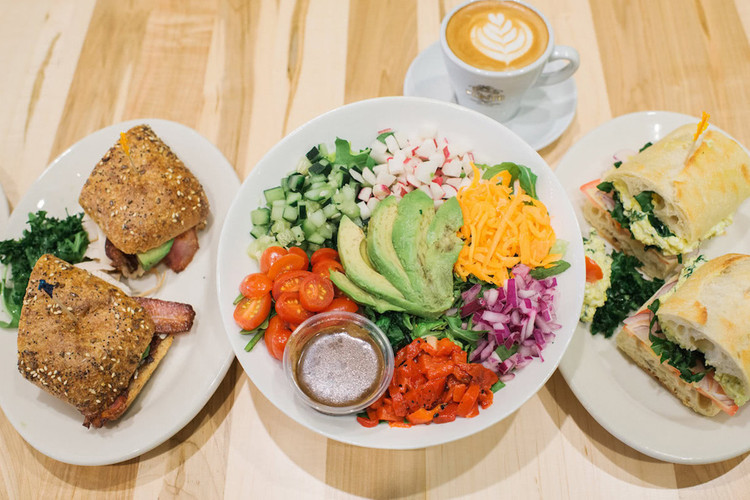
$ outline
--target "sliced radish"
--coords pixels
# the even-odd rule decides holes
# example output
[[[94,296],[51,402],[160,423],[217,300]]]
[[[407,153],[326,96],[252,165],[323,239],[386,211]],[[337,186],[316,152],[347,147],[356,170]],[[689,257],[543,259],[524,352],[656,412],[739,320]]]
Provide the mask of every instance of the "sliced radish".
[[[369,200],[371,198],[372,194],[372,188],[368,187],[364,187],[362,188],[361,188],[357,198],[365,202]]]
[[[390,174],[397,175],[404,172],[404,168],[405,164],[404,161],[397,161],[396,158],[393,158],[388,161],[388,171]]]
[[[370,156],[378,163],[384,163],[388,155],[386,145],[376,139],[371,145],[371,149]]]
[[[359,208],[360,212],[360,218],[364,219],[368,219],[371,215],[371,211],[367,204],[363,201],[361,201],[356,204]]]
[[[372,186],[376,184],[377,182],[376,176],[374,172],[368,168],[364,168],[362,174],[363,182],[364,184]]]
[[[393,135],[390,135],[385,138],[385,143],[388,150],[389,151],[393,154],[394,154],[401,149],[400,148],[397,141]]]
[[[386,197],[392,193],[389,187],[383,184],[376,184],[373,188],[372,192],[373,196],[379,200],[386,198]]]
[[[457,194],[457,189],[451,185],[449,184],[445,184],[441,186],[444,192],[444,198],[449,199],[447,198],[455,197]]]
[[[382,184],[388,187],[392,186],[396,181],[396,176],[395,176],[385,171],[377,176],[377,180],[378,184]]]
[[[373,197],[371,199],[367,201],[367,205],[368,209],[372,212],[375,208],[377,205],[379,201],[377,198]]]
[[[436,200],[438,200],[442,199],[445,193],[441,186],[434,182],[429,183],[429,188],[431,193],[431,197]]]
[[[353,179],[360,183],[364,183],[364,180],[361,174],[355,170],[350,168],[349,173]]]
[[[375,165],[372,169],[373,173],[377,176],[388,170],[388,165],[384,163],[383,164]]]
[[[454,189],[458,189],[461,185],[462,179],[458,177],[449,177],[445,179],[445,183],[443,185],[444,189],[446,185],[452,186]]]

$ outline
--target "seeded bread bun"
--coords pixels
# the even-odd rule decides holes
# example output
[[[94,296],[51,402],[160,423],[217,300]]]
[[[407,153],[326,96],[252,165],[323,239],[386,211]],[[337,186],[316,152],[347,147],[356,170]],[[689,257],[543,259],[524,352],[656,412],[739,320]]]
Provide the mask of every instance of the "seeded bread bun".
[[[202,228],[206,222],[209,211],[209,204],[201,183],[148,125],[139,125],[128,130],[110,149],[93,169],[80,194],[79,201],[85,212],[99,225],[106,236],[118,249],[127,254],[141,253],[156,247],[194,227]]]
[[[144,353],[154,337],[154,323],[145,310],[118,288],[51,255],[44,255],[37,262],[31,274],[21,312],[17,337],[19,370],[23,376],[44,390],[73,405],[87,417],[99,414],[111,406],[128,388]]]

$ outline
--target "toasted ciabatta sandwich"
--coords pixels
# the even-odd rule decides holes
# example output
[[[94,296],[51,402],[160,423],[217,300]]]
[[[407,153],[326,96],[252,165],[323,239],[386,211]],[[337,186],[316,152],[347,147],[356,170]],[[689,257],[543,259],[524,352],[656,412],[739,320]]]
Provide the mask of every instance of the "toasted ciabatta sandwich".
[[[704,122],[700,122],[697,133],[695,125],[685,125],[606,172],[602,178],[586,184],[580,188],[587,198],[583,213],[588,222],[617,249],[636,257],[644,264],[643,269],[648,275],[663,279],[672,274],[683,258],[694,252],[702,241],[722,233],[732,222],[732,217],[740,205],[750,194],[750,157],[741,146],[721,132],[711,129],[703,131]]]
[[[171,334],[188,331],[192,326],[195,314],[190,305],[153,299],[131,298],[118,288],[50,254],[45,254],[38,260],[31,274],[22,307],[17,338],[19,370],[23,376],[44,390],[74,406],[84,415],[84,426],[101,427],[104,423],[118,419],[133,402],[171,346],[173,339]]]
[[[184,270],[191,261],[198,248],[197,230],[205,227],[209,211],[209,204],[202,185],[186,166],[152,130],[148,125],[139,125],[121,134],[120,140],[112,146],[95,167],[83,187],[78,201],[86,213],[99,227],[106,237],[106,254],[112,262],[112,266],[128,277],[139,276],[163,260],[175,273]]]
[[[616,339],[618,347],[634,360],[640,367],[655,377],[686,405],[702,415],[713,416],[721,410],[732,416],[750,397],[750,255],[728,254],[706,262],[700,257],[686,264],[679,275],[672,278],[635,314],[626,320]]]

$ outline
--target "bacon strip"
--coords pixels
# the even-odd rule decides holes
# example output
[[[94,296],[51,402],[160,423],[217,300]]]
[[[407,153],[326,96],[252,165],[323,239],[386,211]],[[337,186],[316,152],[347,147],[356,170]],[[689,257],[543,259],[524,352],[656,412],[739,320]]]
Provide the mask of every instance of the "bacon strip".
[[[155,325],[156,333],[166,333],[168,334],[185,332],[191,329],[195,316],[195,312],[191,305],[187,304],[142,297],[134,297],[141,307],[145,309],[152,319]]]
[[[105,242],[105,254],[112,262],[112,267],[119,270],[133,272],[138,268],[137,256],[125,253],[120,250],[107,238]]]
[[[102,427],[106,422],[118,419],[125,411],[127,407],[128,390],[126,388],[115,400],[108,408],[97,414],[84,414],[84,421],[83,425],[88,428],[92,425],[96,428]]]
[[[164,259],[164,263],[175,272],[180,272],[185,269],[192,260],[199,247],[197,233],[195,228],[192,228],[181,234],[175,238],[172,246],[169,252]]]

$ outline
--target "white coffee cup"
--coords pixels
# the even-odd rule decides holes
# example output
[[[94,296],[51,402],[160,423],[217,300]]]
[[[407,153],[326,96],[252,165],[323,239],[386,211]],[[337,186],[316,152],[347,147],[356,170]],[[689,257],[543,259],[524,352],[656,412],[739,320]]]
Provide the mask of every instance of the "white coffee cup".
[[[458,6],[445,17],[441,26],[441,49],[450,80],[459,104],[481,112],[499,121],[508,121],[517,114],[525,94],[531,87],[556,84],[572,76],[579,66],[579,53],[572,47],[554,44],[553,30],[544,15],[532,6],[517,0],[473,0]],[[567,61],[562,67],[550,68],[547,64],[559,60]],[[451,22],[451,42],[462,57],[452,50],[447,34]],[[461,24],[470,15],[473,24]],[[494,11],[494,15],[485,15],[485,11]],[[546,36],[547,44],[541,44]]]

